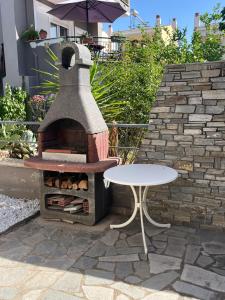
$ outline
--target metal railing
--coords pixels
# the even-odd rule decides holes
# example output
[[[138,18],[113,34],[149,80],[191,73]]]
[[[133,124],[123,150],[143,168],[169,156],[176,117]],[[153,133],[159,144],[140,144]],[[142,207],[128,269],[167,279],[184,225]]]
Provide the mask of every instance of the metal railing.
[[[31,48],[35,48],[40,46],[51,45],[64,42],[64,41],[68,41],[77,43],[82,44],[88,47],[94,57],[98,56],[100,58],[104,60],[110,60],[108,59],[118,60],[121,58],[121,54],[123,49],[123,45],[126,40],[126,38],[125,37],[117,36],[108,37],[94,36],[61,36],[63,37],[44,39],[46,40],[37,40],[30,42],[30,44]]]
[[[117,156],[121,157],[123,163],[132,163],[134,160],[138,151],[143,137],[148,127],[148,124],[128,124],[112,123],[108,123],[109,131],[109,156]],[[6,138],[0,130],[0,149],[4,148],[7,149],[7,145],[11,143],[25,143],[35,144],[35,141],[24,141],[21,137],[22,133],[29,129],[37,138],[37,132],[41,122],[29,121],[21,121],[10,120],[6,121],[0,121],[0,128],[4,128],[4,132],[7,136]],[[21,133],[18,135],[14,135],[10,136],[13,129],[13,132],[18,130]]]

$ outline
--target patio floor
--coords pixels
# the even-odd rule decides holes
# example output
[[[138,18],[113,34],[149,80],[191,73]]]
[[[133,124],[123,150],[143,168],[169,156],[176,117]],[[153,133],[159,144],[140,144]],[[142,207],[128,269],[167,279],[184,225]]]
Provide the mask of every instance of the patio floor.
[[[99,300],[126,300],[133,299],[156,300],[221,299],[225,299],[225,233],[201,230],[180,226],[174,226],[170,229],[160,229],[146,224],[146,232],[148,236],[149,260],[144,256],[140,231],[140,225],[138,221],[121,230],[109,230],[109,223],[119,223],[122,217],[110,216],[94,227],[87,227],[79,224],[73,225],[55,222],[49,222],[38,217],[0,236],[0,299],[31,300],[37,299],[54,300],[76,300],[80,299]]]

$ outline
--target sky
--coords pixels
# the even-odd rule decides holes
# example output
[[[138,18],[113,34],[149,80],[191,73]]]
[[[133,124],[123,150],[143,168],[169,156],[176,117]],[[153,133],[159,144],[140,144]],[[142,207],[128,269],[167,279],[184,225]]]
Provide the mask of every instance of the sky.
[[[145,21],[149,22],[149,25],[152,26],[155,24],[155,19],[156,15],[160,15],[162,20],[162,25],[168,25],[174,17],[177,18],[179,28],[188,27],[188,36],[190,37],[193,30],[194,22],[194,15],[197,11],[201,14],[208,12],[212,12],[213,7],[218,3],[220,3],[222,7],[225,6],[225,0],[131,0],[131,7],[138,11],[141,18]],[[113,30],[116,31],[126,29],[128,29],[130,25],[130,17],[121,17],[113,23]]]

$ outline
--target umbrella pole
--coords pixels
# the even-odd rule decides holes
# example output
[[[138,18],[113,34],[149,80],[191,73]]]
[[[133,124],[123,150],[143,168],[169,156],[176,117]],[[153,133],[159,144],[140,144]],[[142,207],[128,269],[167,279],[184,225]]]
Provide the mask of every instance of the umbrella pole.
[[[89,0],[86,0],[86,26],[87,32],[89,35],[89,9],[88,4]]]

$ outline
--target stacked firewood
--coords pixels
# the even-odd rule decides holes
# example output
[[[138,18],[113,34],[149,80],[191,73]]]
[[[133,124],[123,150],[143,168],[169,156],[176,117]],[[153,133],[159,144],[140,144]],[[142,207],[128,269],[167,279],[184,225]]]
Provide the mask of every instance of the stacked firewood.
[[[61,189],[80,190],[88,190],[88,180],[85,178],[79,178],[81,179],[71,176],[64,176],[60,177],[54,176],[47,176],[44,181],[45,185],[49,187],[53,187]]]

